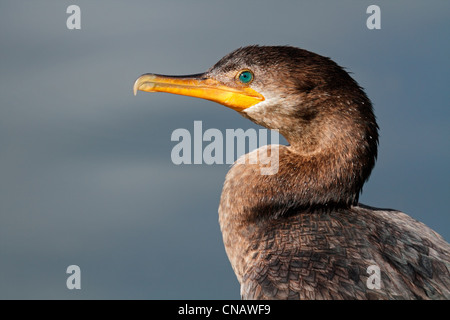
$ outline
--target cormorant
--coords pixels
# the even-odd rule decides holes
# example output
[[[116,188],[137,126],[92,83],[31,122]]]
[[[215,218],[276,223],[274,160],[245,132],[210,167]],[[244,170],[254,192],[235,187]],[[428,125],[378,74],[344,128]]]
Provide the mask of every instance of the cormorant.
[[[227,254],[241,286],[241,298],[246,299],[450,299],[450,245],[438,234],[423,224],[396,210],[372,208],[358,203],[359,195],[375,164],[378,142],[378,128],[371,103],[362,88],[343,69],[330,59],[302,49],[288,46],[247,46],[231,52],[204,73],[187,76],[142,75],[135,82],[133,91],[164,92],[197,97],[214,101],[236,110],[243,116],[264,127],[279,130],[290,145],[270,145],[251,152],[235,163],[227,174],[219,206],[219,221]],[[262,170],[271,155],[277,155],[277,171],[272,174],[261,174]],[[379,268],[379,287],[375,286],[376,280],[371,268]]]

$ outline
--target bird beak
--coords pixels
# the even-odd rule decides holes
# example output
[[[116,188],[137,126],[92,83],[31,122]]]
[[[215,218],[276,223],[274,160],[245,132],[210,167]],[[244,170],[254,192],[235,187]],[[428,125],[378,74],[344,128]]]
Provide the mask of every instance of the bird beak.
[[[200,98],[216,102],[238,111],[241,111],[254,105],[264,100],[264,97],[256,91],[248,87],[238,88],[225,85],[214,79],[208,78],[201,74],[182,76],[171,76],[152,74],[144,74],[135,81],[133,89],[135,96],[138,90],[148,92],[164,92]]]

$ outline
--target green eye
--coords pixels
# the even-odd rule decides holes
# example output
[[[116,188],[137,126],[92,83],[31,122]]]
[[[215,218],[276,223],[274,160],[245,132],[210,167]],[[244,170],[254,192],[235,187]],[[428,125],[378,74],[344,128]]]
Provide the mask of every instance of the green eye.
[[[247,70],[245,70],[240,73],[238,77],[239,81],[245,84],[246,84],[250,83],[253,79],[253,73],[251,71]]]

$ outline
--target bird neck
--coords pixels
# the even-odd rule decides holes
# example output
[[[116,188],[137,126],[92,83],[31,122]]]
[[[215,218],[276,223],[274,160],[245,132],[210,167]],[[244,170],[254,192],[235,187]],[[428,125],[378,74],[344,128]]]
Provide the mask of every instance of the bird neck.
[[[363,185],[368,178],[374,165],[377,154],[378,130],[370,101],[362,90],[349,90],[343,94],[332,92],[328,94],[316,94],[316,99],[309,99],[301,96],[289,104],[264,106],[264,113],[259,108],[243,115],[269,128],[277,128],[289,143],[289,146],[280,146],[278,155],[279,161],[278,171],[273,176],[251,175],[248,172],[260,172],[253,166],[234,166],[228,174],[241,184],[246,184],[246,208],[266,206],[266,199],[270,199],[267,204],[269,207],[275,204],[287,210],[291,208],[322,208],[345,207],[356,204]],[[256,166],[261,166],[269,161],[261,161]],[[262,114],[271,114],[268,116],[257,118]],[[253,157],[251,152],[247,157]],[[262,194],[267,197],[257,197]],[[245,176],[244,180],[238,175]],[[311,101],[306,103],[300,101]]]
[[[326,149],[305,152],[298,144],[287,146],[275,146],[263,147],[245,156],[247,158],[234,165],[227,175],[222,194],[221,206],[229,214],[233,215],[232,220],[241,220],[242,223],[254,221],[279,218],[296,214],[303,211],[312,212],[319,210],[329,210],[346,207],[357,204],[360,191],[372,168],[374,159],[361,155],[365,148],[357,144],[345,147],[343,151],[330,147]],[[277,161],[276,170],[273,174],[262,174],[263,170],[270,166],[274,167],[275,156]],[[251,161],[252,158],[257,158],[261,161],[257,163]],[[356,152],[350,148],[356,148],[363,149]]]

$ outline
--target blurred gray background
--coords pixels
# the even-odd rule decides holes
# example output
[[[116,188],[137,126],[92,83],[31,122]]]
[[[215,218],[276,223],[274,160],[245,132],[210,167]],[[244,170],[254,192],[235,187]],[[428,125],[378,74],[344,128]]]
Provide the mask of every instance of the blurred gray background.
[[[203,72],[229,51],[248,44],[293,45],[330,57],[351,72],[373,101],[381,132],[378,162],[360,200],[369,205],[402,210],[450,239],[448,199],[449,195],[450,130],[449,119],[450,2],[445,1],[93,1],[0,1],[0,299],[239,299],[239,286],[223,249],[217,211],[222,184],[229,165],[173,165],[169,154],[176,143],[169,140],[174,129],[185,128],[192,132],[194,120],[203,120],[203,129],[259,128],[232,110],[208,101],[166,94],[132,94],[132,84],[141,73],[185,74]],[[366,9],[371,3],[381,6],[381,30],[368,30]],[[81,267],[81,290],[68,290],[66,268],[73,263]],[[68,30],[66,9],[71,3],[81,7],[81,30]]]

